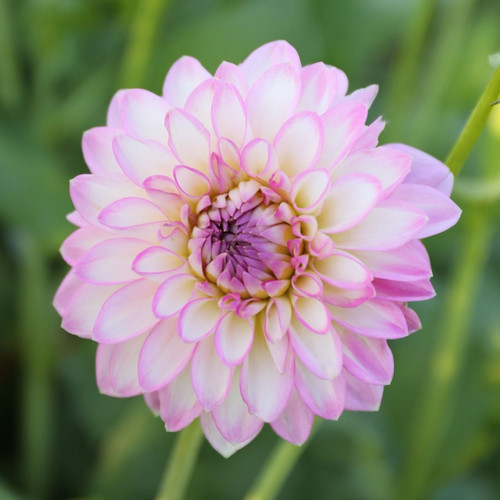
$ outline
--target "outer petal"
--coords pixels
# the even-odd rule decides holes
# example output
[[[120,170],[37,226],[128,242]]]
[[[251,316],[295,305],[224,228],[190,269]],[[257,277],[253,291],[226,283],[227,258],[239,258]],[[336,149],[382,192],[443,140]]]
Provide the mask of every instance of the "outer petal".
[[[336,332],[332,329],[324,335],[320,335],[312,332],[295,319],[292,319],[289,332],[294,351],[306,366],[310,370],[317,376],[324,379],[332,379],[339,375],[342,368],[342,346],[340,341]]]
[[[213,332],[220,318],[221,312],[216,299],[208,298],[201,298],[189,302],[180,312],[178,324],[178,332],[180,337],[186,342],[197,342]]]
[[[300,86],[300,80],[296,69],[289,64],[280,64],[271,68],[262,75],[251,89],[246,100],[248,119],[255,137],[260,137],[272,142],[274,137],[283,123],[294,111],[297,103]]]
[[[194,291],[194,287],[197,279],[190,274],[180,274],[168,278],[158,289],[154,297],[153,304],[153,310],[158,317],[168,317],[177,314],[189,301]]]
[[[216,91],[212,105],[211,112],[212,123],[215,132],[218,137],[225,137],[234,143],[237,147],[241,146],[245,138],[247,125],[245,106],[242,97],[234,86],[229,84],[224,84]]]
[[[191,364],[191,376],[194,390],[201,404],[205,410],[210,411],[221,403],[227,395],[230,386],[232,374],[232,368],[223,363],[216,353],[213,337],[210,337],[198,343]]]
[[[347,153],[362,131],[367,115],[367,106],[355,102],[351,103],[347,102],[334,107],[321,116],[324,134],[324,145],[322,153],[317,163],[317,167],[322,168],[331,168],[337,164]]]
[[[121,99],[121,117],[125,131],[130,134],[141,139],[152,139],[166,145],[168,137],[164,124],[165,117],[169,107],[167,102],[160,97],[148,91],[140,89],[132,89],[126,91]]]
[[[317,114],[309,112],[303,112],[295,115],[291,118],[281,127],[274,140],[274,144],[278,157],[280,168],[291,178],[314,165],[318,158],[319,154],[323,147],[323,131],[321,122]]]
[[[108,127],[97,127],[84,132],[82,140],[82,149],[85,160],[90,170],[94,174],[120,173],[121,171],[113,152],[112,147],[112,143],[113,139],[119,131],[116,129]]]
[[[410,282],[386,280],[376,278],[373,282],[377,292],[377,297],[391,300],[401,302],[416,301],[427,300],[435,296],[435,292],[429,279],[418,280]]]
[[[112,294],[117,290],[118,286],[107,286],[84,283],[73,293],[65,308],[62,320],[62,328],[70,333],[86,338],[92,338],[92,330],[97,317],[103,305]]]
[[[141,197],[126,197],[118,200],[105,207],[99,214],[98,219],[100,223],[108,227],[119,229],[123,229],[158,222],[166,222],[166,217],[162,210],[155,204]]]
[[[188,344],[184,342],[178,337],[177,330],[177,318],[169,318],[159,322],[151,331],[147,337],[142,348],[138,361],[139,365],[139,383],[144,391],[155,391],[169,383],[180,373],[190,359],[196,344]]]
[[[225,439],[219,431],[211,414],[207,412],[203,412],[200,416],[201,425],[205,436],[212,446],[216,451],[226,458],[228,458],[240,449],[244,447],[248,444],[255,438],[257,434],[254,435],[245,441],[238,443],[232,443]]]
[[[250,86],[265,72],[272,67],[284,63],[288,64],[297,71],[300,69],[300,59],[295,49],[285,41],[274,41],[263,45],[251,53],[239,67],[241,73]]]
[[[244,362],[241,373],[241,394],[248,406],[250,412],[266,422],[270,422],[278,418],[288,402],[293,385],[293,357],[290,351],[286,364],[285,370],[281,373],[277,370],[264,338],[256,335],[251,349]]]
[[[278,418],[271,423],[272,428],[279,436],[295,445],[302,445],[309,437],[314,419],[314,413],[305,405],[300,397],[294,389],[291,394],[286,407]]]
[[[213,419],[221,435],[228,441],[232,443],[242,443],[252,439],[260,432],[264,422],[256,416],[250,414],[246,405],[241,396],[239,386],[239,369],[236,369],[233,376],[229,392],[224,402],[215,408],[212,412]]]
[[[70,301],[74,293],[82,286],[82,282],[76,275],[76,274],[72,268],[66,275],[60,285],[56,293],[53,301],[53,305],[57,312],[62,316],[63,316]]]
[[[344,328],[338,328],[344,351],[344,368],[356,377],[370,384],[386,385],[391,382],[393,376],[394,364],[392,353],[384,339],[371,338],[356,334]]]
[[[189,94],[201,83],[205,80],[211,77],[210,73],[201,65],[199,61],[192,57],[184,56],[175,62],[171,67],[166,77],[163,87],[163,95],[172,106],[179,107],[183,107]]]
[[[144,250],[150,244],[141,240],[129,238],[115,238],[106,240],[94,246],[83,258],[79,260],[75,267],[76,274],[84,280],[94,283],[107,284],[123,283],[137,279],[138,275],[132,270],[132,264],[137,254]]]
[[[344,376],[346,383],[345,409],[353,411],[377,411],[379,410],[382,398],[384,386],[371,384],[359,379],[351,374],[347,371],[344,371]]]
[[[137,395],[142,393],[142,389],[139,385],[138,376],[138,360],[140,351],[146,336],[145,334],[139,336],[121,343],[113,345],[99,344],[96,360],[96,365],[97,381],[100,391],[105,394],[116,397],[128,397]]]
[[[400,150],[411,156],[412,159],[411,170],[405,180],[406,183],[422,184],[433,187],[449,197],[451,193],[453,185],[453,176],[447,166],[435,158],[417,149],[407,145],[401,144],[390,144],[389,146]]]
[[[424,212],[412,206],[401,203],[395,203],[383,202],[373,209],[362,221],[352,228],[335,235],[334,240],[338,247],[353,250],[389,250],[403,245],[416,235],[424,226],[429,221]]]
[[[158,320],[153,313],[151,303],[158,286],[156,282],[140,279],[124,286],[112,294],[102,307],[95,322],[93,330],[94,339],[102,343],[117,343],[139,335],[155,325]]]
[[[372,299],[354,308],[342,308],[331,306],[329,308],[332,320],[336,321],[355,332],[366,336],[386,339],[405,337],[408,333],[408,329],[405,318],[399,305],[387,300],[377,299]]]
[[[304,403],[316,414],[322,418],[337,420],[344,408],[345,392],[345,382],[342,374],[337,377],[333,380],[326,380],[317,377],[311,372],[299,361],[296,361],[295,386]]]
[[[63,243],[60,249],[61,254],[66,262],[70,265],[73,266],[94,246],[106,240],[115,238],[116,236],[111,233],[107,233],[91,226],[86,226],[79,228],[69,235]]]
[[[442,232],[456,224],[461,215],[461,211],[457,205],[439,190],[428,186],[405,183],[397,188],[391,197],[391,200],[398,200],[413,204],[423,211],[429,219],[427,223],[419,232],[415,238],[424,238]]]
[[[201,414],[202,408],[193,389],[190,376],[189,367],[187,367],[171,382],[159,391],[160,403],[160,415],[165,424],[167,430],[174,432],[180,430],[188,425]]]

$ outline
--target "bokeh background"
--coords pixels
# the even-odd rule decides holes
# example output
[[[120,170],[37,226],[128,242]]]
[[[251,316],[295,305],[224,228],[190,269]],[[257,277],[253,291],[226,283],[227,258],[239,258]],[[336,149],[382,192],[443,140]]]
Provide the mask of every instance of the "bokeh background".
[[[94,378],[95,344],[64,333],[50,302],[67,268],[57,253],[61,242],[72,230],[64,215],[71,210],[67,181],[86,170],[80,149],[82,131],[104,123],[107,104],[117,88],[142,87],[159,93],[166,70],[182,54],[194,55],[212,72],[222,60],[240,62],[255,47],[274,39],[286,39],[297,48],[304,64],[320,60],[341,67],[349,76],[351,89],[379,82],[380,92],[370,118],[383,114],[388,123],[381,141],[406,142],[444,159],[493,72],[487,56],[500,50],[500,2],[493,0],[0,0],[0,499],[138,499],[153,498],[174,439],[138,398],[119,400],[99,395]],[[381,410],[376,414],[346,413],[337,421],[322,424],[279,496],[283,499],[458,499],[491,500],[500,498],[500,242],[498,237],[500,180],[500,111],[496,109],[457,182],[454,196],[465,212],[457,227],[426,242],[433,262],[436,299],[416,306],[424,325],[420,333],[391,343],[395,358],[395,380],[386,391]],[[250,445],[226,461],[205,443],[188,492],[188,499],[242,499],[278,439],[268,428]]]

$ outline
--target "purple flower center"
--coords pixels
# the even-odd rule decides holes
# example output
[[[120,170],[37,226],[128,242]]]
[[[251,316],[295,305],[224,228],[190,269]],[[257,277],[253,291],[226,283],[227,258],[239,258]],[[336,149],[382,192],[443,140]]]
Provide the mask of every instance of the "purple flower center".
[[[199,210],[189,245],[192,252],[190,262],[194,268],[226,293],[238,293],[242,298],[255,297],[269,297],[268,288],[278,280],[288,279],[292,273],[287,243],[293,236],[290,225],[280,219],[280,208],[278,204],[267,200],[259,189],[247,199],[243,197],[241,190],[237,187],[228,192],[202,204],[203,209]]]

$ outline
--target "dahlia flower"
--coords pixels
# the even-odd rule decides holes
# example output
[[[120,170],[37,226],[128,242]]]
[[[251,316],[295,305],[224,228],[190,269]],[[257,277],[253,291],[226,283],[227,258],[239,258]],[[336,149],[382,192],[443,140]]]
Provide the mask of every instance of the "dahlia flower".
[[[212,77],[195,58],[182,57],[168,70],[161,97],[142,89],[119,90],[110,103],[106,126],[91,129],[83,135],[83,153],[91,173],[80,175],[71,181],[70,192],[76,211],[67,217],[78,227],[64,242],[60,252],[71,267],[54,300],[65,331],[98,342],[96,361],[97,382],[101,393],[121,398],[143,394],[149,407],[162,418],[168,431],[178,431],[199,417],[206,439],[225,457],[252,441],[266,422],[284,439],[299,445],[308,438],[315,415],[325,419],[337,419],[344,410],[378,410],[384,388],[393,377],[393,358],[386,340],[404,337],[420,328],[419,318],[406,302],[430,299],[434,295],[428,254],[419,239],[447,230],[459,219],[460,211],[449,197],[454,179],[445,164],[405,144],[376,145],[385,123],[379,118],[366,126],[367,112],[378,90],[375,85],[347,94],[348,79],[340,69],[319,63],[302,67],[295,49],[282,40],[259,47],[240,65],[223,62]]]

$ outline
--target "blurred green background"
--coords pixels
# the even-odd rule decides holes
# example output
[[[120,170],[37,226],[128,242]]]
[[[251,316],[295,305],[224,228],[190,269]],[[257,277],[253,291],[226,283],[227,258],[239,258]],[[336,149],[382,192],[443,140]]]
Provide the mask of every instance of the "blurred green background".
[[[409,143],[444,159],[493,72],[487,56],[500,50],[500,3],[493,0],[0,0],[0,405],[0,499],[47,498],[153,499],[174,439],[150,413],[140,397],[122,401],[99,395],[94,378],[94,344],[64,333],[50,301],[67,268],[57,253],[61,242],[72,230],[64,215],[71,210],[67,181],[86,170],[80,149],[82,131],[104,123],[107,105],[117,88],[140,86],[159,93],[168,67],[183,54],[194,55],[212,72],[222,60],[240,62],[257,46],[274,39],[286,39],[297,48],[304,64],[320,60],[341,67],[350,78],[350,89],[380,83],[380,94],[371,112],[372,119],[382,113],[389,122],[381,140]],[[426,242],[433,262],[437,297],[428,303],[415,305],[425,327],[413,336],[391,343],[396,362],[394,383],[387,388],[379,414],[344,413],[338,422],[323,423],[278,497],[284,499],[499,499],[500,495],[500,244],[497,229],[499,221],[500,116],[498,112],[482,135],[457,183],[455,198],[465,212],[457,227]],[[225,461],[205,443],[188,492],[188,499],[239,499],[244,495],[278,439],[267,427],[252,444]]]

